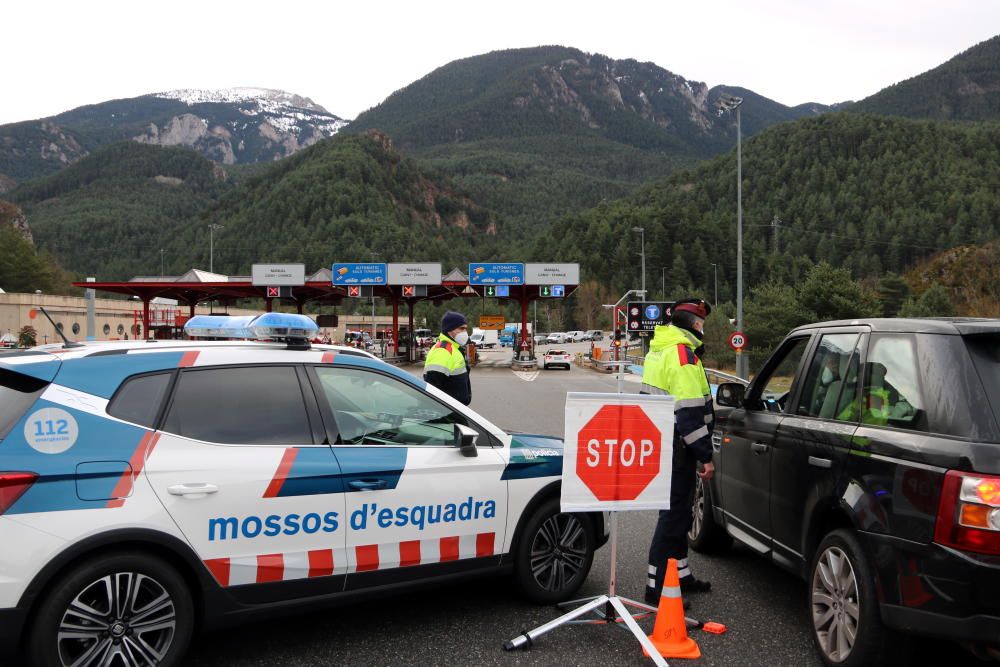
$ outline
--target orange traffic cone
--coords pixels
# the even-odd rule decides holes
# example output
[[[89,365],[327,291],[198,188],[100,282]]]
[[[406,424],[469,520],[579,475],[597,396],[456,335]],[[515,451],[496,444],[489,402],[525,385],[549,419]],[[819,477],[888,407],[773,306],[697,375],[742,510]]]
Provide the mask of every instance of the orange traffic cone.
[[[664,658],[684,658],[695,659],[701,656],[700,649],[695,641],[688,637],[676,560],[669,559],[663,585],[653,632],[648,638]]]

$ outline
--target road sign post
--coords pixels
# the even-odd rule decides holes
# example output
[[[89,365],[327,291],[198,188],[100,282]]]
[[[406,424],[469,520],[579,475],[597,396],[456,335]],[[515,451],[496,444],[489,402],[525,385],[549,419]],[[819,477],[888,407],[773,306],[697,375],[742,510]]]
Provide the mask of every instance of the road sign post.
[[[595,624],[594,620],[577,620],[591,613],[598,615],[597,623],[622,624],[630,630],[657,667],[668,667],[666,662],[635,620],[656,611],[654,607],[615,595],[616,574],[618,511],[669,508],[670,486],[673,447],[674,397],[625,394],[620,389],[618,394],[567,393],[561,500],[561,511],[566,512],[610,510],[611,575],[608,593],[591,599],[573,601],[560,607],[584,603],[561,616],[505,643],[506,650],[528,646],[547,632],[566,624]],[[637,615],[629,611],[628,607],[641,610]]]

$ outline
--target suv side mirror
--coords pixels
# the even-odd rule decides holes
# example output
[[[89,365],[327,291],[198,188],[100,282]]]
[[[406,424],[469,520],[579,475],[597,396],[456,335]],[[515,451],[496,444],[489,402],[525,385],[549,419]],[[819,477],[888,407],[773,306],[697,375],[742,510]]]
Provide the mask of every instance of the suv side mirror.
[[[716,397],[716,401],[719,406],[737,408],[742,407],[745,395],[745,386],[739,383],[723,383],[718,386]]]
[[[453,446],[459,448],[463,456],[468,457],[478,457],[477,442],[478,432],[467,426],[459,424],[454,425],[455,438]]]

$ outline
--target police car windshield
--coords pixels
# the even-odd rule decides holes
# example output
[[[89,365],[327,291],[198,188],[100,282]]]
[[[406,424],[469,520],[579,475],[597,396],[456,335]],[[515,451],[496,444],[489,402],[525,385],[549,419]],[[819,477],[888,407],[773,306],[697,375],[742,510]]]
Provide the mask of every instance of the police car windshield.
[[[323,391],[336,421],[339,433],[337,444],[367,445],[371,444],[447,446],[454,444],[454,424],[467,424],[464,417],[402,382],[379,374],[355,369],[317,368]]]

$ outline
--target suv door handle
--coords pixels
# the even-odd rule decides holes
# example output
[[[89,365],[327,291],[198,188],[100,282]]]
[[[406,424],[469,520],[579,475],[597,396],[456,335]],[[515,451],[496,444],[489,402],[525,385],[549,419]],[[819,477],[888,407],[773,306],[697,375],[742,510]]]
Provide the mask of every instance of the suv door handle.
[[[808,456],[808,463],[813,466],[820,468],[829,469],[832,467],[832,460],[830,459]]]
[[[215,485],[210,483],[188,483],[169,486],[167,490],[170,495],[179,496],[194,496],[201,497],[218,492],[219,488]]]
[[[753,451],[756,453],[763,453],[767,452],[770,448],[768,444],[761,442],[756,442],[751,445],[752,452]]]
[[[349,481],[349,485],[352,489],[364,491],[383,489],[386,487],[386,481],[382,479],[370,479],[368,480],[360,479]]]

